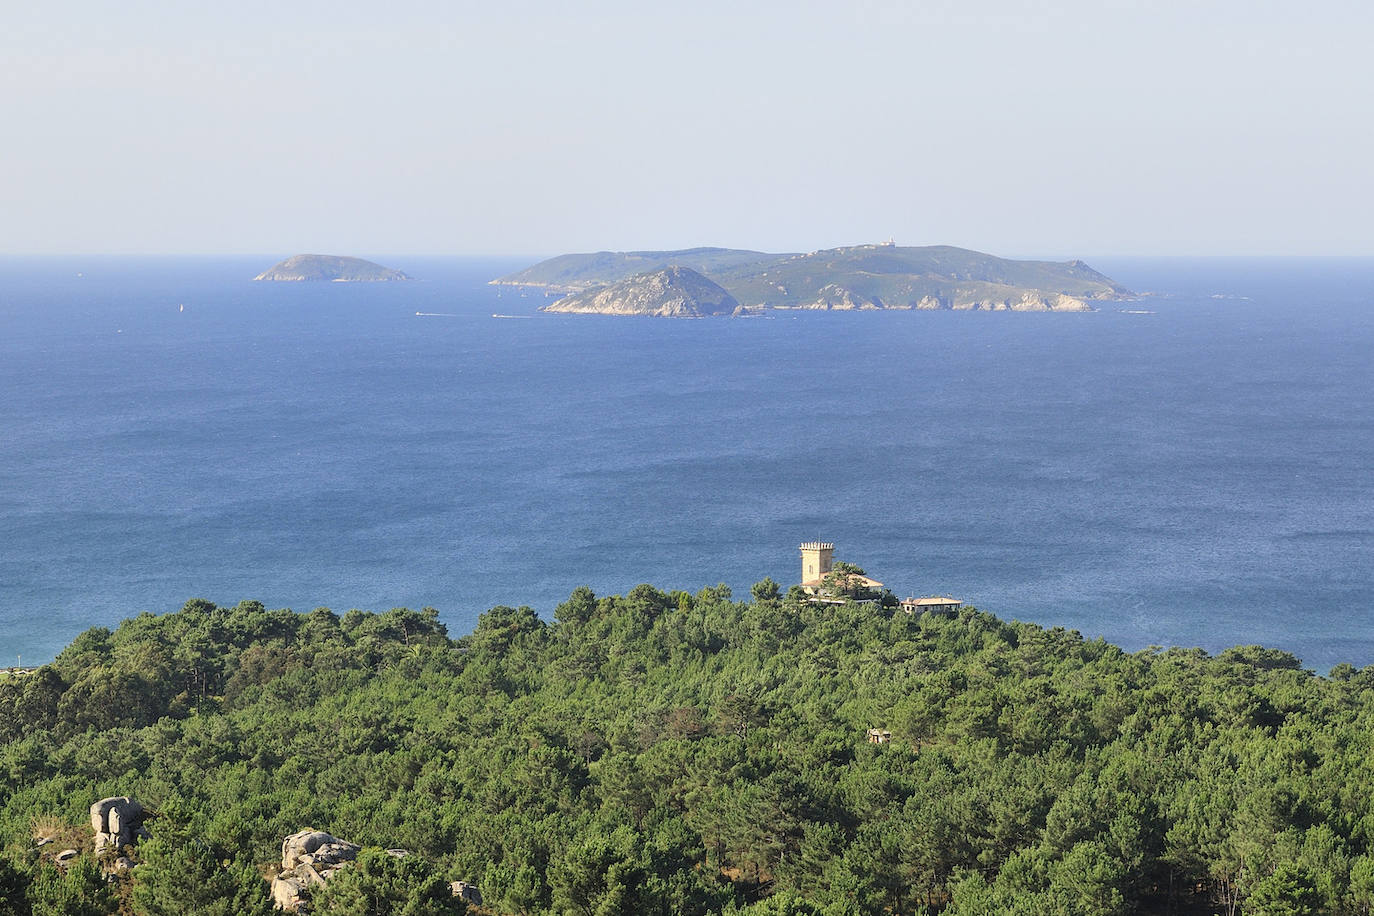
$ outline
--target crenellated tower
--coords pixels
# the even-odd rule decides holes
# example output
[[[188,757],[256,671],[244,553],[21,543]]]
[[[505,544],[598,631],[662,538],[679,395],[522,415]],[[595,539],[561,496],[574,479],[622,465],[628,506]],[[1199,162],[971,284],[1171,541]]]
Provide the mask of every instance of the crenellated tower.
[[[834,543],[814,541],[801,543],[800,547],[802,566],[802,584],[806,584],[818,581],[831,571],[833,564]]]

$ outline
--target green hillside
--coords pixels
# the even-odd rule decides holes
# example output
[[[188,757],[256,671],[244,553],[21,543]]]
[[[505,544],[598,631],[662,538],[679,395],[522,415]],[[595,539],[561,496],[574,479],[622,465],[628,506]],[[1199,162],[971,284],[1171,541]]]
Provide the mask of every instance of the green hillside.
[[[770,262],[781,256],[754,251],[704,247],[673,251],[604,252],[560,255],[517,272],[491,281],[495,284],[546,288],[558,292],[572,293],[606,285],[640,274],[672,266],[686,267],[711,277],[722,270],[746,264]]]
[[[1374,902],[1374,671],[1340,667],[1321,679],[1285,653],[1266,649],[1125,651],[1071,632],[1000,620],[967,607],[955,617],[915,616],[881,605],[815,606],[765,580],[740,602],[723,586],[668,594],[646,585],[609,598],[578,588],[547,623],[528,608],[493,607],[470,634],[452,642],[433,611],[301,613],[191,601],[180,612],[87,631],[45,669],[0,680],[0,914],[268,913],[267,884],[287,835],[312,827],[365,847],[357,863],[311,894],[315,914],[462,912],[464,903],[442,892],[452,880],[472,881],[485,899],[479,912],[549,914],[1041,914],[1367,913]],[[127,849],[133,869],[94,855],[87,807],[98,798],[126,795],[145,805],[152,838]],[[890,744],[869,744],[869,728],[891,732]]]

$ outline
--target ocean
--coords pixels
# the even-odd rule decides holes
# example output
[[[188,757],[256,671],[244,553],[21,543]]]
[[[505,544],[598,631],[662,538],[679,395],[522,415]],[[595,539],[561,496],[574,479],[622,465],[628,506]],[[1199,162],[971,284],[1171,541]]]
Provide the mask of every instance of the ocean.
[[[724,581],[742,598],[755,580],[799,581],[798,543],[821,538],[901,595],[949,594],[1000,616],[1073,629],[1126,647],[1262,644],[1296,653],[1310,669],[1374,664],[1374,259],[1086,259],[1116,280],[1152,295],[1090,313],[780,313],[768,318],[690,321],[538,315],[544,297],[485,284],[529,260],[382,258],[420,279],[394,284],[254,284],[265,258],[0,258],[0,665],[47,662],[81,630],[145,612],[173,612],[191,597],[307,610],[436,606],[454,636],[467,632],[489,606],[528,604],[547,617],[575,586],[619,594],[641,582],[687,591]]]

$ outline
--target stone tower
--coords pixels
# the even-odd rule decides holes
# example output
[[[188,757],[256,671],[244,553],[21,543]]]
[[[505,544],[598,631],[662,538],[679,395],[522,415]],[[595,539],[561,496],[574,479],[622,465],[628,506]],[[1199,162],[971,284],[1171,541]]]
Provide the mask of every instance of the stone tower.
[[[805,542],[800,545],[802,568],[802,584],[820,579],[832,570],[834,546],[832,542]]]

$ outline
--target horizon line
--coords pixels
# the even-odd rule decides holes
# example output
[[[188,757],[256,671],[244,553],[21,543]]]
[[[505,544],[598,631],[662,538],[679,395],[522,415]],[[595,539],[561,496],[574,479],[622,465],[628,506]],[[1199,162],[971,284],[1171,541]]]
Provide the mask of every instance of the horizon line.
[[[11,252],[0,251],[0,259],[95,258],[282,258],[301,254],[377,258],[409,258],[475,260],[480,259],[547,259],[571,254],[674,251],[684,251],[703,247],[730,248],[718,245],[694,245],[683,248],[607,248],[554,252],[468,252],[408,251],[400,250],[343,254],[323,251],[298,251],[286,256],[276,252],[221,251],[110,251],[94,250]],[[1254,251],[1250,252],[1158,252],[1101,251],[1074,255],[1035,253],[997,254],[993,256],[1011,260],[1082,260],[1094,258],[1127,259],[1257,259],[1346,260],[1374,259],[1374,251],[1360,253],[1338,252],[1311,253]],[[749,248],[764,254],[785,254],[794,252]],[[912,245],[899,247],[965,247],[950,245]],[[965,249],[991,255],[986,249],[970,248]]]

